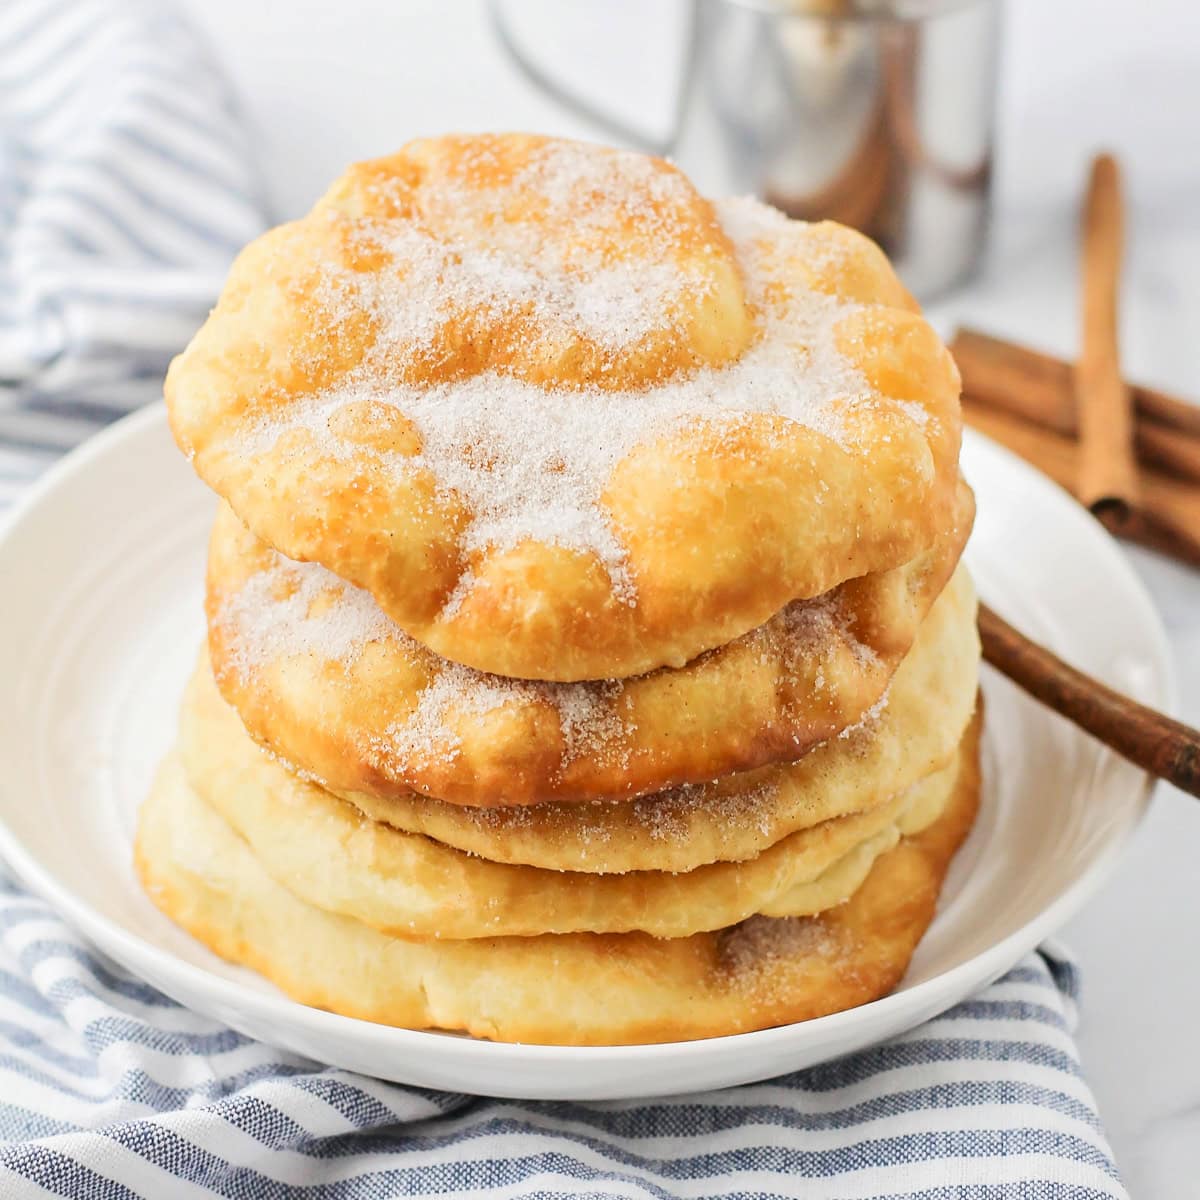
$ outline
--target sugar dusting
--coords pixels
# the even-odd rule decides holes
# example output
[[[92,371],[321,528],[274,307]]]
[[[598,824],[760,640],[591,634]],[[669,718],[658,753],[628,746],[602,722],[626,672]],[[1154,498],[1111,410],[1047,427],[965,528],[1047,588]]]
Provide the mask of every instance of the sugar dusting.
[[[811,599],[791,604],[781,611],[774,624],[778,626],[777,643],[785,652],[785,669],[790,665],[793,669],[799,655],[808,654],[813,646],[839,644],[850,650],[857,666],[865,671],[878,668],[880,660],[875,650],[858,638],[854,626],[855,613],[846,605],[844,593],[838,587]]]
[[[242,676],[265,664],[286,655],[311,654],[327,660],[346,662],[355,661],[366,644],[391,635],[395,627],[366,592],[352,586],[317,564],[296,564],[274,553],[272,566],[251,576],[239,590],[225,600],[217,617],[218,624],[230,632],[230,665]]]
[[[614,351],[630,347],[652,332],[663,314],[682,307],[684,295],[702,293],[711,285],[698,273],[679,270],[667,263],[592,263],[587,273],[548,269],[546,246],[527,245],[521,258],[492,249],[452,247],[412,225],[388,228],[378,225],[361,231],[363,250],[379,250],[404,265],[404,271],[361,276],[355,280],[355,300],[380,320],[376,350],[389,354],[396,361],[410,361],[432,345],[446,322],[468,310],[495,324],[533,314],[543,329],[558,326]],[[332,277],[323,298],[328,305],[345,295],[337,288],[345,282]],[[412,303],[413,296],[428,300]]]
[[[736,790],[720,790],[704,784],[686,785],[664,792],[628,800],[598,800],[590,802],[528,806],[463,807],[456,809],[456,819],[493,833],[554,829],[566,834],[581,857],[572,869],[586,869],[591,853],[618,839],[644,837],[655,843],[685,842],[695,835],[698,820],[704,827],[757,828],[766,843],[776,834],[774,815],[777,811],[778,783],[768,780]]]
[[[443,662],[434,680],[424,688],[413,711],[405,721],[388,727],[376,748],[386,758],[397,759],[410,765],[452,760],[462,750],[459,729],[465,721],[507,708],[544,702],[555,711],[564,745],[560,764],[565,767],[582,756],[607,759],[630,732],[615,702],[619,686],[585,683],[559,684],[516,680],[479,672],[456,663]],[[396,637],[406,637],[397,627]]]
[[[639,798],[631,803],[630,810],[636,823],[655,841],[685,842],[689,839],[698,807],[718,823],[744,829],[756,827],[764,838],[770,836],[779,788],[776,780],[768,780],[738,789],[720,790],[705,784],[683,785],[669,791]]]
[[[873,732],[888,705],[890,696],[890,682],[876,701],[862,713],[858,721],[850,725],[845,726],[837,735],[840,740],[848,740],[864,734],[869,734]]]
[[[407,718],[364,740],[365,750],[382,766],[399,767],[401,774],[425,764],[452,762],[462,751],[462,729],[473,720],[506,708],[545,704],[553,710],[563,738],[562,767],[584,757],[618,767],[626,765],[632,733],[623,702],[624,686],[619,680],[566,683],[524,681],[494,675],[436,658],[385,615],[370,595],[316,563],[297,563],[271,550],[268,564],[225,599],[214,619],[225,635],[229,666],[243,678],[283,658],[301,656],[352,667],[369,643],[387,641],[401,654],[436,664]],[[855,640],[836,592],[790,605],[767,625],[744,636],[761,642],[763,657],[778,657],[784,671],[795,671],[802,655],[823,655],[831,646],[849,646],[861,663],[875,662],[873,652]],[[655,840],[686,837],[691,788],[687,787],[634,801],[637,819]],[[775,789],[766,785],[709,803],[722,808],[722,815],[743,824],[765,821]],[[851,731],[871,725],[886,703],[886,694]]]
[[[740,986],[765,1001],[769,1001],[776,989],[786,990],[793,985],[795,971],[822,961],[841,963],[849,958],[855,946],[845,932],[818,917],[777,918],[754,916],[721,934],[718,953],[721,965],[728,974],[738,979]]]
[[[306,655],[352,667],[368,643],[385,640],[394,643],[402,653],[434,658],[381,611],[371,596],[318,564],[294,562],[272,551],[270,565],[254,574],[222,603],[215,620],[227,637],[230,667],[243,677],[282,657]],[[439,659],[437,669],[406,721],[389,727],[372,748],[381,758],[415,764],[452,760],[462,748],[458,730],[464,722],[509,706],[545,703],[555,711],[564,743],[563,766],[584,755],[603,758],[608,750],[617,748],[630,733],[621,712],[619,683],[547,683],[515,680],[489,674]]]
[[[451,242],[437,239],[416,220],[359,225],[369,249],[381,250],[402,266],[401,273],[381,272],[353,279],[368,310],[381,322],[380,342],[392,363],[426,350],[446,321],[469,311],[493,328],[513,317],[530,319],[555,342],[584,338],[612,351],[626,350],[665,323],[675,323],[687,305],[712,287],[700,263],[680,265],[673,252],[679,239],[681,215],[691,211],[696,197],[685,177],[637,153],[598,150],[577,142],[557,141],[542,147],[505,186],[483,186],[476,170],[469,185],[462,176],[439,175],[434,196],[424,198],[455,231]],[[489,169],[501,165],[486,138],[462,153],[468,167]],[[616,229],[638,238],[638,253],[613,256],[610,246]],[[556,230],[569,230],[568,238],[555,236]]]
[[[468,336],[479,341],[511,317],[535,315],[538,332],[561,330],[566,349],[580,335],[612,350],[635,347],[647,334],[671,324],[683,301],[693,303],[709,282],[668,260],[568,258],[563,247],[528,224],[491,220],[485,247],[460,238],[447,246],[410,224],[393,223],[361,233],[404,267],[352,275],[331,265],[326,299],[337,322],[367,312],[381,331],[372,352],[337,385],[267,413],[240,436],[235,451],[250,459],[272,450],[285,432],[307,430],[307,446],[289,440],[289,451],[353,460],[362,450],[334,433],[330,418],[350,402],[397,410],[415,427],[422,449],[414,456],[384,452],[382,465],[399,483],[416,472],[430,471],[442,495],[455,494],[472,515],[461,544],[467,553],[512,547],[528,539],[594,553],[607,568],[619,598],[636,601],[618,529],[614,529],[601,501],[614,469],[633,449],[677,429],[711,421],[730,428],[748,414],[777,414],[849,447],[842,411],[871,400],[868,382],[837,349],[836,327],[855,308],[827,295],[778,285],[771,262],[785,240],[787,253],[820,259],[832,249],[786,235],[798,227],[758,201],[737,198],[715,206],[743,273],[748,302],[759,318],[758,337],[737,360],[635,390],[547,388],[490,369],[431,387],[405,382],[396,366],[431,349],[448,321],[465,311],[477,314]],[[687,187],[679,177],[653,170],[637,155],[598,156],[568,144],[551,147],[514,186],[535,188],[550,206],[550,221],[611,221],[615,205],[635,205],[639,216],[659,215],[659,191]],[[498,203],[493,193],[463,190],[461,204]]]

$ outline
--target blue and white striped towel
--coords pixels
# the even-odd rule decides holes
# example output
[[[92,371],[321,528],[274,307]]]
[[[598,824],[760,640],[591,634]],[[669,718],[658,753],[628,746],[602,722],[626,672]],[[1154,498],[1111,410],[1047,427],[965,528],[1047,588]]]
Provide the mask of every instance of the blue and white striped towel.
[[[30,1197],[376,1197],[410,1195],[663,1197],[756,1196],[857,1197],[1124,1197],[1072,1040],[1077,982],[1070,963],[1049,950],[1029,958],[978,997],[905,1037],[830,1065],[727,1092],[647,1102],[568,1104],[504,1102],[404,1088],[320,1066],[256,1043],[176,1005],[93,952],[50,909],[0,872],[0,1200]],[[0,7],[0,505],[55,455],[99,424],[156,395],[165,363],[203,317],[235,249],[262,226],[247,150],[220,77],[166,0],[6,0]]]
[[[271,1049],[178,1006],[90,951],[45,904],[0,884],[0,1198],[57,1195],[94,1198],[194,1196],[376,1198],[413,1195],[519,1197],[920,1197],[926,1200],[1013,1197],[1107,1200],[1124,1196],[1073,1044],[1076,980],[1071,964],[1049,952],[1030,957],[983,993],[906,1036],[831,1064],[740,1089],[659,1100],[578,1104],[499,1101],[399,1087],[315,1064]]]
[[[188,339],[213,302],[233,253],[263,228],[263,219],[243,130],[234,116],[225,81],[167,0],[4,0],[0,5],[0,504],[7,500],[53,458],[98,426],[158,396],[166,364]]]

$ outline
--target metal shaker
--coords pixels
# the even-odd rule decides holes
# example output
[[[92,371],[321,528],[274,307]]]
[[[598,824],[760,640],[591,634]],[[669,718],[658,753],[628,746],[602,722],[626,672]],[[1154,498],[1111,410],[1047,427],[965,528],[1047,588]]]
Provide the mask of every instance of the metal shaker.
[[[754,192],[796,218],[833,218],[863,231],[883,244],[909,288],[926,299],[968,276],[983,246],[988,213],[999,36],[999,0],[692,0],[688,8],[688,47],[672,133],[658,144],[584,100],[556,79],[552,68],[531,61],[511,35],[500,0],[491,7],[502,43],[527,75],[554,98],[624,142],[676,159],[704,193],[715,196]]]

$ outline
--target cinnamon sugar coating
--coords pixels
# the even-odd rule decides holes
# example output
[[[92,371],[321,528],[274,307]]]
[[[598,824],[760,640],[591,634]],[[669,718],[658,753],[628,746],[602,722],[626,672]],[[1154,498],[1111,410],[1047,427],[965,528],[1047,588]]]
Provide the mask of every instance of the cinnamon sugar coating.
[[[778,764],[624,801],[547,803],[483,808],[451,804],[413,792],[381,798],[352,790],[338,793],[369,819],[426,836],[493,862],[524,864],[562,871],[609,873],[646,870],[689,871],[705,863],[749,860],[795,831],[876,806],[948,762],[975,709],[980,657],[974,590],[965,570],[960,569],[932,608],[911,650],[895,673],[887,691],[858,724],[815,747],[794,763]]]
[[[671,165],[639,155],[525,135],[432,139],[350,170],[306,218],[268,233],[242,252],[211,318],[169,371],[166,393],[174,435],[199,472],[256,535],[291,559],[318,562],[368,593],[400,627],[442,657],[488,672],[538,680],[618,679],[684,663],[763,624],[791,601],[823,594],[848,578],[893,569],[927,552],[953,517],[960,432],[957,371],[874,244],[836,225],[795,223],[753,200],[706,202]]]
[[[623,680],[563,684],[514,680],[484,674],[438,658],[387,618],[368,595],[315,564],[294,564],[252,536],[226,507],[218,515],[209,555],[207,608],[211,662],[222,692],[260,743],[335,790],[369,794],[382,799],[418,792],[456,804],[488,806],[624,799],[796,758],[856,720],[880,698],[954,569],[971,526],[973,499],[964,483],[955,522],[925,555],[893,570],[849,581],[821,597],[793,603],[760,627],[684,666]]]
[[[949,862],[971,828],[978,805],[979,774],[971,742],[949,801],[938,820],[881,855],[850,900],[815,917],[755,917],[723,930],[664,940],[643,933],[569,934],[416,942],[389,936],[357,920],[310,905],[273,879],[228,824],[189,788],[176,760],[168,759],[140,816],[134,862],[147,893],[160,909],[219,955],[254,968],[298,1001],[358,1018],[406,1027],[457,1030],[493,1040],[570,1045],[649,1043],[727,1035],[809,1019],[874,1000],[897,986],[933,914]]]
[[[874,862],[908,832],[916,832],[936,820],[950,799],[961,764],[959,752],[900,792],[869,797],[864,810],[799,829],[745,862],[713,863],[688,872],[638,871],[615,874],[568,872],[491,862],[379,822],[364,821],[358,809],[294,774],[252,742],[201,664],[189,685],[181,717],[178,752],[189,786],[243,837],[266,872],[307,903],[348,916],[396,937],[452,940],[551,933],[640,931],[667,939],[730,926],[755,915],[810,916],[845,902],[864,880]]]

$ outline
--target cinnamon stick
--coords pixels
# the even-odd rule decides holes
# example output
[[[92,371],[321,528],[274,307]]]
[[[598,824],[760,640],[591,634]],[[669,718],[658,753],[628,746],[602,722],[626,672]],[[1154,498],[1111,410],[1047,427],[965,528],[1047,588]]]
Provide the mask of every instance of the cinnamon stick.
[[[1200,732],[1140,704],[1076,670],[1011,627],[984,604],[979,605],[979,626],[984,658],[1031,695],[1109,746],[1123,757],[1157,777],[1162,778],[1194,796],[1200,797]]]
[[[1155,469],[1143,468],[1141,474],[1141,492],[1139,507],[1131,513],[1120,529],[1121,536],[1200,568],[1200,487]],[[963,413],[968,424],[1017,453],[1075,495],[1079,468],[1080,448],[1075,439],[963,396]]]
[[[969,328],[960,328],[949,345],[962,375],[964,393],[977,403],[983,403],[1072,438],[1078,434],[1071,366],[1063,360],[1037,350]],[[1127,384],[1135,409],[1134,439],[1138,462],[1200,484],[1200,405],[1151,388]]]
[[[1072,387],[1072,368],[1068,362],[1043,352],[965,326],[957,331],[950,347],[963,377],[964,389],[989,402],[1009,402],[1031,420],[1049,424],[1063,434],[1078,434]],[[1200,438],[1200,405],[1160,390],[1136,384],[1127,384],[1140,422],[1158,425]]]
[[[962,386],[982,400],[1010,398],[1030,420],[1048,422],[1060,433],[1078,434],[1079,422],[1075,420],[1075,401],[1072,392],[1072,367],[1061,358],[963,325],[949,345],[962,374]],[[1126,383],[1140,421],[1200,437],[1200,405],[1137,383]]]
[[[1135,422],[1134,437],[1135,450],[1138,461],[1146,465],[1156,467],[1181,479],[1200,485],[1200,438],[1152,424]]]
[[[1082,259],[1082,340],[1080,357],[1075,369],[1075,394],[1081,450],[1077,491],[1080,500],[1110,525],[1120,526],[1138,506],[1138,479],[1133,447],[1133,421],[1131,400],[1120,373],[1118,342],[1118,302],[1123,230],[1123,216],[1118,165],[1109,154],[1094,159],[1083,214]]]

